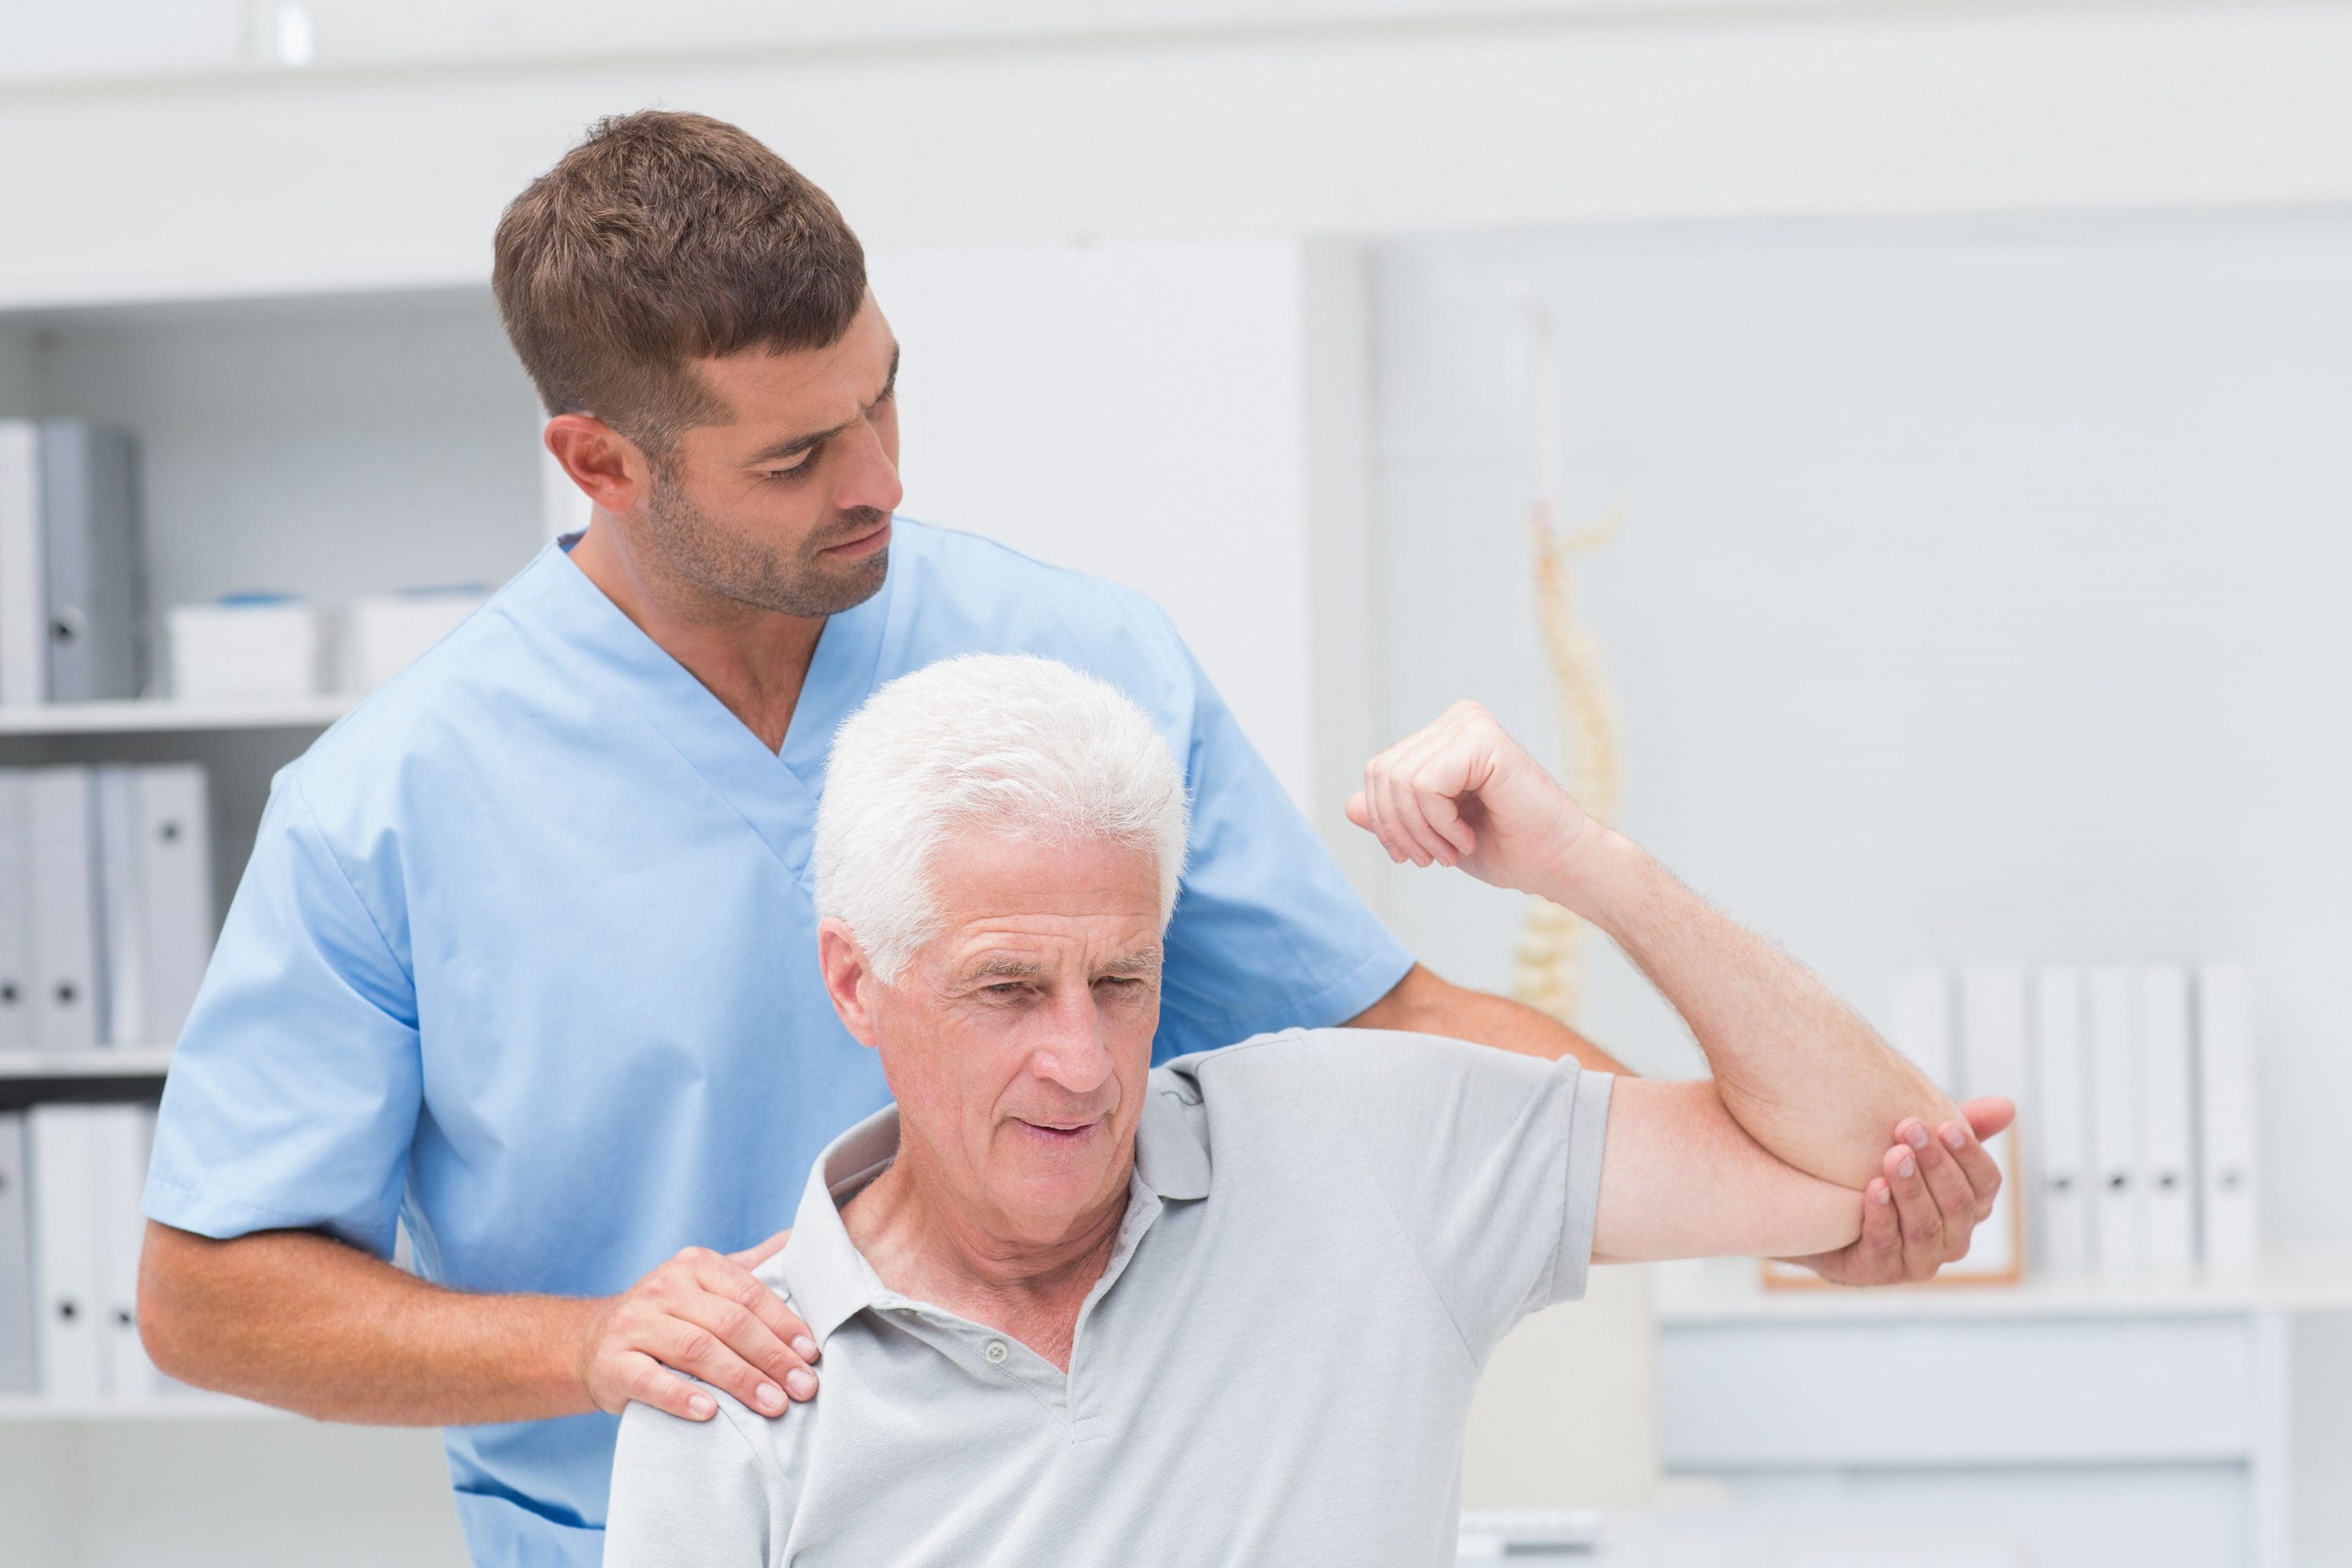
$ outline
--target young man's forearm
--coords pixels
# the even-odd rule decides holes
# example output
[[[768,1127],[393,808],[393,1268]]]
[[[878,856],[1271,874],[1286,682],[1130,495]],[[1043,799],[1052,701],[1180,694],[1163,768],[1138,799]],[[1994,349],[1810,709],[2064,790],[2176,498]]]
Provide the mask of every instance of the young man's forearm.
[[[1620,834],[1589,823],[1559,872],[1559,886],[1536,889],[1599,925],[1633,960],[1687,1023],[1708,1060],[1727,1110],[1763,1148],[1798,1171],[1859,1191],[1877,1173],[1890,1129],[1906,1116],[1917,1116],[1931,1129],[1958,1119],[1958,1108],[1926,1076],[1885,1045],[1870,1025],[1795,960],[1716,910],[1635,844]]]
[[[442,1426],[515,1422],[584,1413],[593,1408],[574,1358],[598,1301],[543,1296],[465,1294],[429,1284],[354,1248],[309,1232],[263,1232],[225,1242],[152,1225],[140,1291],[142,1336],[161,1370],[183,1381],[327,1420],[379,1425]]]

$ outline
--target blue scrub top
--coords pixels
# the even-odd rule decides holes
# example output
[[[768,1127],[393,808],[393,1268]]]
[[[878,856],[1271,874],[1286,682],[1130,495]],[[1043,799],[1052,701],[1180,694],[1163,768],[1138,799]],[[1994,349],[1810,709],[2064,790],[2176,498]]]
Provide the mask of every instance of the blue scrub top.
[[[977,650],[1039,653],[1096,673],[1139,700],[1182,763],[1193,802],[1191,858],[1167,941],[1156,1061],[1287,1026],[1333,1026],[1366,1009],[1403,976],[1411,957],[1360,901],[1234,721],[1165,616],[1145,596],[974,538],[898,520],[883,590],[826,623],[781,752],[773,752],[551,545],[468,621],[282,770],[165,1087],[144,1207],[152,1219],[215,1238],[282,1227],[318,1228],[383,1258],[404,1220],[423,1277],[466,1291],[614,1295],[687,1245],[740,1249],[789,1225],[809,1166],[830,1138],[887,1101],[877,1058],[844,1031],[819,981],[809,858],[833,732],[877,684],[944,657]],[[463,1525],[479,1563],[596,1563],[617,1418],[599,1415],[448,1430],[447,1449]]]

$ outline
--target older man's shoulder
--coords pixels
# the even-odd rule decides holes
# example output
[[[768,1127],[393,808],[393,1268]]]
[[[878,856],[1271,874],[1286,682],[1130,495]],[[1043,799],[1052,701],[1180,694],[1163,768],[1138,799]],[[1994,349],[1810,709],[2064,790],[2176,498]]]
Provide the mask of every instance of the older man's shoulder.
[[[1162,1088],[1213,1121],[1246,1118],[1263,1110],[1294,1129],[1320,1108],[1344,1118],[1349,1107],[1368,1098],[1382,1101],[1435,1092],[1465,1078],[1497,1072],[1539,1073],[1550,1065],[1456,1039],[1414,1033],[1347,1027],[1286,1029],[1255,1036],[1227,1047],[1171,1058],[1153,1074]]]

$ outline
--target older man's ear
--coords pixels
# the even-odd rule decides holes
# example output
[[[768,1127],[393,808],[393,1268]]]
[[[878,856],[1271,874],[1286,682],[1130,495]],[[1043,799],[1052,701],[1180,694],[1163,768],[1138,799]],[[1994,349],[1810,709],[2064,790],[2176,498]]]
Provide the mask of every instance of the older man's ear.
[[[877,983],[866,955],[851,931],[837,916],[822,917],[818,929],[820,967],[826,991],[847,1032],[870,1049],[877,1043],[867,988]]]

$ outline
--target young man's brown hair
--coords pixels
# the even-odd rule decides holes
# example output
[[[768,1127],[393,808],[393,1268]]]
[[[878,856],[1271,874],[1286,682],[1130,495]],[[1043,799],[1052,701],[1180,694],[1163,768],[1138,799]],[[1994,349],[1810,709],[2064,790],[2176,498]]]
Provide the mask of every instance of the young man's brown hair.
[[[866,285],[862,247],[830,199],[767,147],[738,128],[703,115],[648,110],[607,119],[508,206],[496,231],[493,288],[509,336],[549,414],[592,414],[628,437],[659,465],[686,428],[729,419],[730,411],[691,373],[690,360],[756,348],[782,352],[825,346],[840,339],[859,309]]]

